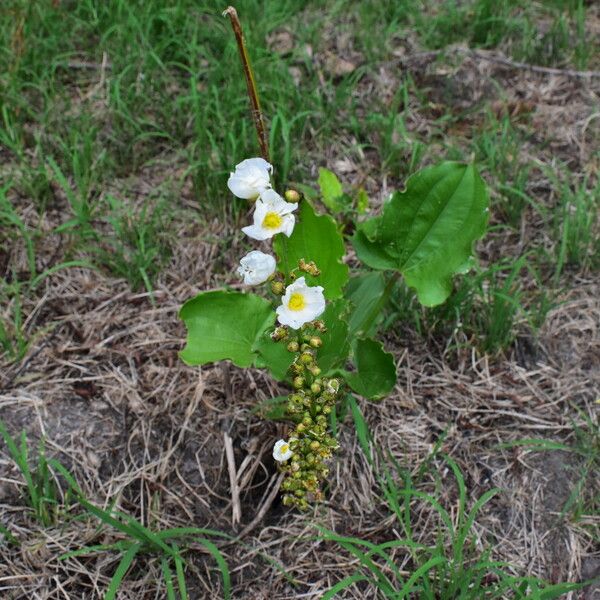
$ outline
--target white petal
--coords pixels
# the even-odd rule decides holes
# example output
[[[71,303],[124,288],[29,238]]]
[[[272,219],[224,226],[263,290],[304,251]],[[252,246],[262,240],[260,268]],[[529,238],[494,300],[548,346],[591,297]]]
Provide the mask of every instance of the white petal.
[[[283,222],[281,227],[281,231],[288,237],[290,237],[293,231],[295,224],[295,217],[292,215],[285,215],[283,218]]]
[[[270,174],[272,167],[268,162],[261,158],[252,158],[243,161],[237,165],[234,172],[230,174],[227,184],[232,193],[238,197],[246,199],[254,199],[262,192],[270,187]]]
[[[236,166],[236,170],[241,169],[253,168],[270,173],[272,172],[273,166],[268,162],[262,158],[258,157],[254,158],[250,158],[244,160]]]
[[[275,444],[273,450],[273,457],[276,461],[281,462],[285,461],[292,457],[293,451],[289,447],[289,443],[282,439],[279,439]],[[285,446],[288,448],[284,450]]]
[[[272,235],[271,233],[255,225],[250,226],[242,227],[242,231],[251,238],[260,241],[262,241],[270,238]]]
[[[269,205],[270,209],[281,215],[288,214],[294,211],[298,208],[298,203],[287,203],[278,193],[271,189],[266,189],[260,193],[260,200]]]
[[[240,267],[238,267],[238,272],[243,278],[245,284],[250,285],[256,285],[264,282],[274,273],[276,266],[276,262],[274,256],[255,250],[250,252],[240,260]]]

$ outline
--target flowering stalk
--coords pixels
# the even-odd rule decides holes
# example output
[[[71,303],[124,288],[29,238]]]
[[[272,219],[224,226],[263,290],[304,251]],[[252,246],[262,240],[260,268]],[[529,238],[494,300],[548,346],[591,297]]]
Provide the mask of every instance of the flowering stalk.
[[[248,94],[252,108],[252,115],[256,130],[263,160],[269,161],[269,153],[267,136],[260,105],[258,93],[252,68],[250,62],[249,56],[247,51],[240,21],[236,10],[233,6],[229,6],[222,14],[229,16],[237,43],[246,81]]]
[[[273,342],[286,344],[287,350],[294,355],[290,368],[290,376],[294,390],[288,397],[287,409],[297,426],[288,441],[280,440],[274,444],[273,457],[288,476],[283,484],[285,504],[306,509],[310,501],[322,499],[321,483],[328,473],[326,462],[337,447],[337,441],[328,434],[328,418],[337,400],[340,384],[335,378],[322,378],[317,359],[317,351],[323,343],[320,334],[326,331],[326,326],[319,318],[325,310],[326,304],[323,286],[309,286],[301,272],[316,278],[321,274],[315,262],[301,258],[290,272],[276,272],[276,260],[270,255],[254,249],[241,259],[237,272],[248,286],[270,282],[271,291],[281,302],[275,309],[278,325],[271,334]],[[283,198],[272,189],[270,179],[272,166],[262,158],[250,158],[240,163],[229,177],[228,187],[239,198],[255,199],[253,218],[253,224],[241,229],[252,240],[266,241],[282,233],[285,239],[292,234],[296,221],[294,214],[301,196],[295,190],[287,190]]]

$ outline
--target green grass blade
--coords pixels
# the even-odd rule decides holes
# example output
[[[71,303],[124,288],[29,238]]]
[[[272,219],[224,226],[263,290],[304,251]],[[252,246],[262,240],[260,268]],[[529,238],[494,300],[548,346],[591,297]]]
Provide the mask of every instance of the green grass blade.
[[[121,552],[126,552],[129,547],[131,546],[132,542],[124,541],[120,541],[112,544],[101,544],[83,547],[63,554],[58,557],[59,560],[67,560],[67,559],[91,554],[98,552],[117,550]]]
[[[205,547],[210,553],[216,561],[222,576],[223,586],[223,591],[225,600],[229,600],[231,597],[231,584],[230,575],[227,563],[222,554],[214,543],[208,540],[202,538],[197,540],[197,542]]]
[[[354,574],[345,578],[337,583],[321,597],[321,600],[330,600],[335,597],[337,593],[349,587],[355,583],[362,581],[370,582],[369,578],[359,573],[354,573]]]
[[[185,563],[180,554],[178,545],[175,543],[171,544],[177,555],[175,559],[174,558],[176,574],[181,600],[186,600],[188,599],[186,583],[185,578],[184,567]]]
[[[163,575],[163,579],[165,583],[167,595],[167,600],[176,600],[175,590],[173,583],[173,575],[168,563],[167,557],[161,557],[161,568]]]
[[[396,597],[399,600],[406,597],[412,590],[418,580],[435,567],[440,564],[446,563],[446,558],[442,556],[435,556],[419,567],[409,578]]]
[[[232,536],[216,530],[205,528],[186,527],[188,528],[173,528],[157,532],[155,535],[162,540],[168,540],[172,538],[179,538],[185,536],[190,536],[205,535],[224,538],[227,539],[233,539]]]
[[[129,568],[134,560],[137,553],[141,548],[141,544],[134,544],[126,551],[121,560],[109,584],[104,600],[115,600],[120,585]]]

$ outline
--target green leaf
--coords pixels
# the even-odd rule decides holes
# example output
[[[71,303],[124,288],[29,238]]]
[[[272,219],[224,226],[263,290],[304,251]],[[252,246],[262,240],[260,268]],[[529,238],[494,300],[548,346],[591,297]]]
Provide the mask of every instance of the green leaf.
[[[360,188],[358,192],[356,203],[357,212],[362,215],[368,209],[369,203],[369,198],[366,192],[363,188]]]
[[[255,366],[259,368],[268,368],[272,376],[279,381],[283,381],[289,379],[288,374],[288,370],[294,358],[294,354],[287,350],[287,341],[276,342],[270,337],[271,329],[261,332],[252,348],[257,354],[255,361]]]
[[[320,336],[323,342],[317,353],[317,360],[323,374],[326,375],[337,368],[342,367],[347,358],[350,348],[348,337],[348,324],[344,318],[348,307],[347,303],[343,299],[328,303],[326,310],[321,317],[327,327],[327,331]]]
[[[212,291],[199,294],[194,298],[186,302],[181,309],[179,315],[184,322],[188,331],[186,346],[180,353],[182,360],[190,365],[198,365],[228,359],[240,367],[250,367],[256,358],[253,348],[260,334],[275,321],[275,313],[270,302],[256,295],[223,291]]]
[[[382,309],[385,302],[386,282],[383,274],[380,270],[353,277],[350,281],[346,290],[346,295],[352,306],[348,321],[350,337],[358,336],[363,337],[373,335],[375,326],[382,316]]]
[[[322,285],[324,289],[324,294],[327,299],[335,299],[342,296],[342,290],[348,279],[348,268],[341,260],[345,252],[344,242],[334,220],[328,215],[316,215],[312,205],[305,199],[301,204],[299,214],[299,219],[289,240],[282,233],[275,237],[273,247],[279,259],[279,269],[286,273],[297,267],[299,260],[314,261],[322,273],[317,277],[302,273],[308,285]]]
[[[385,205],[381,216],[370,219],[360,226],[353,239],[353,244],[359,258],[370,267],[381,270],[392,269],[400,271],[408,285],[415,289],[420,302],[426,306],[434,306],[445,301],[452,289],[452,277],[455,273],[464,272],[471,266],[472,260],[473,243],[485,233],[488,218],[488,198],[484,183],[473,165],[465,165],[453,162],[445,162],[440,165],[423,169],[409,179],[405,191],[395,193]]]
[[[381,344],[371,339],[357,339],[353,345],[353,361],[356,367],[355,373],[346,373],[346,380],[351,389],[362,396],[369,399],[380,399],[389,393],[393,388],[396,382],[396,367],[392,355],[384,351]]]
[[[318,186],[319,185],[322,197],[322,201],[329,210],[335,213],[340,212],[345,208],[341,198],[343,195],[343,188],[341,183],[334,173],[325,168],[319,168]]]

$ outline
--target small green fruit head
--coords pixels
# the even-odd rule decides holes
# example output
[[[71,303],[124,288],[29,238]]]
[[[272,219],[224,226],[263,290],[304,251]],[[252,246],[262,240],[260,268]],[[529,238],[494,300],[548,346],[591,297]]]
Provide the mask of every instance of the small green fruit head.
[[[314,348],[318,348],[322,346],[322,340],[320,337],[316,336],[312,336],[309,341],[309,344]]]
[[[293,379],[293,384],[294,388],[299,389],[303,388],[305,381],[303,377],[298,376]]]
[[[288,337],[288,331],[286,327],[278,327],[272,332],[271,337],[274,341],[278,341],[283,340]]]

